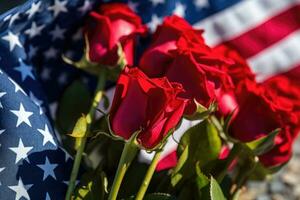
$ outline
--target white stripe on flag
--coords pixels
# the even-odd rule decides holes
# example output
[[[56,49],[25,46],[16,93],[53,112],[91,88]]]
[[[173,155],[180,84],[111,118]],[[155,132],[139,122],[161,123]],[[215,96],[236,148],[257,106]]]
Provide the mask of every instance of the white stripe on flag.
[[[252,69],[257,75],[257,80],[262,81],[266,79],[271,76],[284,72],[288,71],[300,63],[300,30],[298,30],[277,43],[266,49],[262,51],[258,54],[248,59],[248,61]]]
[[[300,0],[246,0],[239,3],[204,20],[194,24],[194,27],[204,29],[204,37],[209,45],[215,46],[223,42],[234,38],[246,32],[260,24],[266,21],[272,17],[290,8],[295,5],[300,3]]]

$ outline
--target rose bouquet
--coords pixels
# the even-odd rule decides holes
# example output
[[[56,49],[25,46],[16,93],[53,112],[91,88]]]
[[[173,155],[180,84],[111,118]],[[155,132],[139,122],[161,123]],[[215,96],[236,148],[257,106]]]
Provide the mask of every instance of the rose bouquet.
[[[76,62],[63,55],[65,61],[99,78],[94,97],[90,99],[88,91],[77,82],[73,83],[67,90],[64,98],[65,102],[71,94],[80,97],[71,101],[78,101],[78,105],[87,105],[83,113],[75,113],[80,119],[70,120],[70,124],[74,127],[65,143],[66,148],[75,154],[75,159],[65,200],[76,199],[191,199],[237,199],[242,188],[248,180],[262,180],[276,172],[290,160],[292,152],[292,145],[299,131],[300,103],[299,86],[284,77],[272,78],[261,83],[256,82],[255,77],[245,60],[235,51],[225,46],[209,47],[202,36],[203,30],[195,30],[186,20],[174,15],[165,18],[153,35],[149,34],[141,19],[126,4],[114,3],[104,4],[89,14],[83,29],[85,40],[84,56]],[[136,44],[144,37],[151,37],[152,41],[145,50],[139,50],[139,56],[134,56],[137,50]],[[139,155],[140,150],[155,154],[147,165],[140,161],[144,159]],[[167,149],[168,140],[176,140],[177,148],[174,152]],[[172,135],[181,131],[182,137],[177,141]],[[107,91],[111,91],[111,84],[114,88],[112,102]],[[193,126],[187,127],[183,124],[188,120]],[[81,178],[77,185],[78,173]]]

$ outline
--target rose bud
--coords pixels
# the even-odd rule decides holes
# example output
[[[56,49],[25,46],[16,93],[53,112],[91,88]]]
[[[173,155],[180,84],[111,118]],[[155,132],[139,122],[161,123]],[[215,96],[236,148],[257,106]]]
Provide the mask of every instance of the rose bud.
[[[231,64],[231,62],[223,57],[217,54],[209,47],[204,42],[201,30],[196,30],[183,19],[176,16],[169,17],[166,17],[162,25],[157,30],[154,36],[153,41],[148,50],[143,55],[140,61],[140,67],[149,77],[161,77],[165,76],[172,82],[177,82],[182,84],[185,91],[179,95],[182,97],[190,99],[185,111],[185,115],[193,115],[196,110],[196,102],[207,108],[215,100],[218,93],[223,89],[233,87],[229,76],[222,69],[224,64],[225,65]]]
[[[89,49],[88,53],[89,57],[89,60],[95,63],[100,63],[100,64],[113,66],[116,65],[119,59],[118,50],[118,44],[121,44],[123,52],[124,52],[127,64],[132,65],[134,57],[134,46],[136,38],[139,35],[145,34],[147,29],[142,23],[141,18],[132,11],[126,4],[120,3],[109,3],[107,4],[103,4],[96,10],[91,12],[84,28],[84,32],[87,37]]]
[[[155,148],[161,142],[171,129],[175,128],[178,123],[181,119],[186,103],[185,99],[178,97],[178,94],[183,91],[181,85],[176,83],[171,83],[165,78],[149,78],[141,71],[137,68],[125,68],[121,74],[117,82],[116,89],[110,113],[110,125],[113,133],[127,140],[136,132],[140,131],[137,137],[137,139],[140,145],[147,149]]]

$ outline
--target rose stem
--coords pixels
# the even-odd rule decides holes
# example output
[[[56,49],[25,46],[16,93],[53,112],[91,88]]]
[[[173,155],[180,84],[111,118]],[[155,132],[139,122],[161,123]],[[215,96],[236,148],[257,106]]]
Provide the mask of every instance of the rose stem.
[[[244,168],[243,173],[241,173],[239,174],[241,175],[236,178],[237,182],[236,180],[236,185],[234,186],[237,186],[233,189],[232,196],[232,197],[236,196],[239,191],[242,187],[247,181],[247,180],[250,176],[251,174],[256,168],[259,162],[259,160],[257,156],[254,157],[252,162],[250,162],[250,164],[249,168],[245,170]]]
[[[141,186],[136,196],[136,200],[142,200],[148,188],[149,184],[151,180],[157,165],[159,161],[160,156],[162,152],[162,149],[159,149],[155,154],[148,169]]]
[[[91,106],[89,112],[86,117],[87,121],[87,129],[84,137],[81,138],[80,144],[76,153],[75,159],[72,170],[68,188],[66,195],[65,200],[71,200],[71,197],[75,187],[75,184],[77,177],[80,165],[82,159],[83,151],[84,151],[87,139],[87,136],[90,130],[91,124],[95,114],[98,105],[103,95],[103,91],[105,87],[106,77],[106,70],[101,70],[100,74],[99,75],[97,86],[95,91],[95,95]]]
[[[108,200],[116,200],[121,184],[125,174],[131,163],[138,151],[138,147],[135,142],[135,138],[133,138],[126,142],[125,143],[123,150],[118,166],[117,170],[112,187],[109,195]]]

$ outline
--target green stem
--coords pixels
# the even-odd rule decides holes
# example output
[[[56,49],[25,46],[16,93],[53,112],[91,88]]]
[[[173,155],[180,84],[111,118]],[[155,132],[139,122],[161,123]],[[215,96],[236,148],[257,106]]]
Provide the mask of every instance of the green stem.
[[[235,158],[239,155],[242,150],[242,145],[238,143],[235,143],[228,156],[226,159],[224,167],[220,174],[218,175],[217,180],[220,184],[227,173],[229,167]]]
[[[69,183],[68,188],[66,195],[65,200],[70,200],[74,190],[76,181],[82,158],[83,153],[86,145],[87,139],[91,126],[92,121],[94,117],[97,107],[103,95],[103,91],[105,87],[106,77],[106,70],[102,70],[99,76],[97,85],[94,98],[88,114],[86,115],[87,123],[87,130],[84,137],[80,139],[78,148],[76,153],[75,160],[73,164],[73,166]]]
[[[118,166],[117,170],[112,187],[109,195],[108,200],[116,200],[121,184],[126,172],[129,167],[131,163],[138,151],[138,147],[135,142],[135,138],[136,137],[132,138],[127,142],[125,144],[123,150]]]
[[[145,176],[141,186],[137,194],[135,199],[138,200],[142,200],[147,190],[153,175],[155,171],[157,165],[159,161],[160,156],[162,152],[161,148],[160,150],[156,151],[156,152],[153,158]]]
[[[238,195],[237,194],[245,183],[246,183],[248,179],[252,173],[256,168],[259,162],[259,161],[258,157],[254,157],[253,160],[249,161],[246,168],[240,169],[240,171],[236,179],[236,186],[232,193],[232,196]]]

